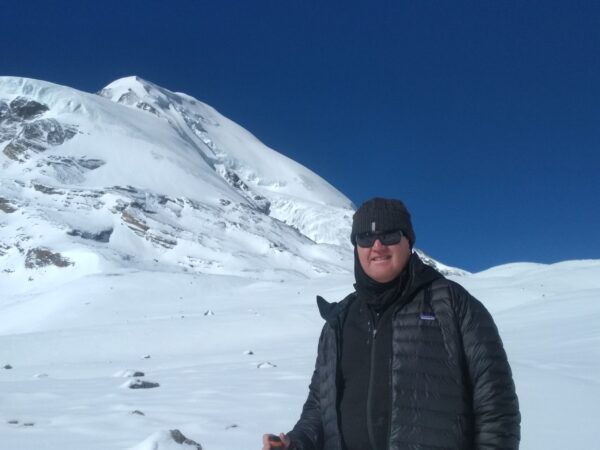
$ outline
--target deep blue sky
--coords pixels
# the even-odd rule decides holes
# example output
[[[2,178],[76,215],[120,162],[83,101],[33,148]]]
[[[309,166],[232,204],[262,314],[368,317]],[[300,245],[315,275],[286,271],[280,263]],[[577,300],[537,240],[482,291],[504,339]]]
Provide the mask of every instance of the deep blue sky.
[[[569,259],[600,257],[600,2],[571,0],[377,1],[242,0],[194,1],[18,1],[0,2],[0,74],[38,78],[94,93],[117,78],[134,74],[172,90],[187,93],[211,105],[255,134],[266,144],[312,169],[358,204],[373,196],[402,198],[412,211],[418,246],[445,263],[476,271],[501,263],[524,261],[549,263]]]

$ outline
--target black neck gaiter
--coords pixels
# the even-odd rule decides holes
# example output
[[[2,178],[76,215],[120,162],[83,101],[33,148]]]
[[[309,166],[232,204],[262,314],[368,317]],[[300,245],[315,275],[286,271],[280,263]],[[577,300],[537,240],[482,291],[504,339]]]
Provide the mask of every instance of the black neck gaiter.
[[[357,251],[355,246],[354,252],[355,260],[354,269],[356,282],[354,286],[359,297],[364,300],[367,304],[377,312],[382,312],[400,296],[405,286],[408,272],[407,267],[394,279],[385,283],[381,283],[374,280],[365,273],[360,263]]]

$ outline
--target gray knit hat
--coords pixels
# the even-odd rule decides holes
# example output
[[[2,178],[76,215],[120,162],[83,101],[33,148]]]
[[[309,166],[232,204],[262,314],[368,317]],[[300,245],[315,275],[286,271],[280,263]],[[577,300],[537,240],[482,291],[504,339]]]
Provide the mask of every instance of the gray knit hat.
[[[402,201],[393,199],[373,198],[362,204],[354,214],[351,235],[351,241],[355,246],[356,240],[356,235],[368,232],[382,232],[396,230],[402,230],[404,234],[410,242],[411,249],[414,245],[416,238],[412,225],[410,214]]]

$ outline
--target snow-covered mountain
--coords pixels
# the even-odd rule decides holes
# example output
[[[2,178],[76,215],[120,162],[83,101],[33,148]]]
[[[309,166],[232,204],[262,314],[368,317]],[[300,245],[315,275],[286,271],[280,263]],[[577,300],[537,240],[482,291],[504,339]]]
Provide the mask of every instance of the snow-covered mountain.
[[[188,270],[194,272],[277,279],[290,276],[309,277],[348,271],[352,265],[352,252],[348,241],[354,204],[315,173],[260,143],[254,136],[207,105],[187,95],[170,91],[134,76],[114,81],[95,95],[41,81],[22,78],[0,77],[0,212],[0,258],[3,267],[0,277],[26,279],[43,277],[50,270],[52,278],[58,278],[54,268],[61,268],[60,277],[68,279],[107,271],[114,266],[157,271]],[[460,273],[429,258],[429,262],[447,273]]]
[[[4,276],[24,274],[23,270],[50,265],[79,271],[79,275],[104,271],[103,266],[119,265],[137,269],[180,270],[250,276],[267,273],[274,278],[293,275],[303,277],[348,270],[352,258],[348,242],[352,202],[313,172],[262,144],[259,140],[209,106],[186,95],[174,93],[136,77],[119,79],[94,95],[40,81],[22,78],[0,77],[0,211],[0,253]]]

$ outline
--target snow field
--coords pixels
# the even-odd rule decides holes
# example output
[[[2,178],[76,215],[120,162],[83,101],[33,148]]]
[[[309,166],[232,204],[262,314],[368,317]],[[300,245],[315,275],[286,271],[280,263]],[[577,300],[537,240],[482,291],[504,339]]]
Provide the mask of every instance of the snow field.
[[[329,300],[341,300],[352,283],[351,275],[331,276],[309,280],[276,282],[219,276],[138,272],[112,276],[90,276],[63,289],[63,302],[49,312],[42,307],[54,295],[41,293],[33,298],[17,294],[1,302],[0,362],[14,368],[0,370],[0,403],[5,406],[0,417],[0,439],[9,449],[155,449],[187,448],[166,439],[165,430],[177,429],[207,449],[259,448],[262,432],[288,431],[298,418],[313,368],[317,341],[322,323],[313,298],[319,293]],[[595,426],[600,418],[596,405],[600,397],[600,360],[599,347],[600,331],[600,261],[581,261],[538,267],[521,274],[518,266],[499,276],[483,273],[456,279],[489,307],[501,332],[513,369],[523,417],[522,449],[595,449]],[[144,376],[134,378],[161,384],[153,389],[127,389],[127,371],[143,371]],[[20,304],[27,305],[28,314],[19,313]]]

